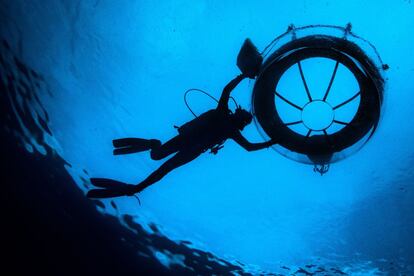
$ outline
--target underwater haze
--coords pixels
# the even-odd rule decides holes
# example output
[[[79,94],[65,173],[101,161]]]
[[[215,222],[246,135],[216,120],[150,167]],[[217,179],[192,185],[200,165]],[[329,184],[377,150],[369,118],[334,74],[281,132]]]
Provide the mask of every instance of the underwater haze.
[[[389,69],[384,72],[385,83],[384,98],[379,126],[372,138],[358,151],[331,165],[329,171],[322,176],[314,171],[312,166],[289,159],[270,148],[249,153],[230,139],[216,155],[205,153],[195,160],[173,171],[160,181],[139,194],[140,205],[135,197],[105,199],[95,205],[99,212],[115,217],[128,229],[123,219],[127,215],[149,232],[155,224],[161,233],[173,241],[188,241],[189,247],[211,253],[223,260],[241,267],[245,273],[272,273],[286,275],[398,275],[414,275],[414,172],[414,126],[412,121],[414,98],[414,57],[413,53],[414,3],[408,0],[322,1],[119,1],[98,0],[83,1],[2,1],[0,5],[0,33],[15,55],[27,66],[41,75],[49,90],[37,95],[48,114],[50,134],[45,134],[46,143],[69,164],[65,167],[84,194],[93,187],[87,180],[91,177],[106,177],[136,185],[161,165],[163,161],[153,161],[147,152],[116,156],[112,155],[112,139],[127,137],[155,138],[165,142],[178,133],[175,128],[194,118],[183,101],[184,92],[191,88],[203,89],[218,99],[224,86],[240,72],[236,65],[237,55],[245,39],[250,38],[260,51],[292,24],[299,26],[322,24],[341,26],[352,23],[352,31],[372,43]],[[335,63],[319,61],[328,68],[322,70],[319,63],[303,62],[303,68],[312,91],[326,86]],[[254,80],[244,80],[232,93],[239,104],[250,111]],[[188,96],[189,105],[197,115],[215,107],[216,103],[206,95],[194,93]],[[174,265],[186,265],[182,258],[153,246],[151,256],[167,269]],[[342,67],[342,79],[332,86],[340,93],[348,89],[355,92],[355,85]],[[29,153],[47,154],[44,148],[33,138],[21,143]],[[252,123],[242,133],[251,141],[260,142],[264,139]],[[302,84],[297,76],[283,81],[283,91],[297,91]]]

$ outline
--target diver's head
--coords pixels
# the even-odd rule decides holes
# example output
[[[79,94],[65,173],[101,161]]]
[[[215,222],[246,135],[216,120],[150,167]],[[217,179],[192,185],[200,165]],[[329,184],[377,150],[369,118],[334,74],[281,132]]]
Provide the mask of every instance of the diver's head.
[[[233,115],[234,120],[236,125],[239,130],[243,130],[245,126],[246,126],[251,123],[253,117],[251,113],[243,109],[239,106]]]

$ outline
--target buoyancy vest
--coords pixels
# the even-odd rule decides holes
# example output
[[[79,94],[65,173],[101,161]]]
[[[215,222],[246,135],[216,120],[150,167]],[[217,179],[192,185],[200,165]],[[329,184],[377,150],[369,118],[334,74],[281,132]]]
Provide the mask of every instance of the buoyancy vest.
[[[222,145],[229,136],[228,134],[234,127],[230,123],[230,116],[224,112],[216,109],[212,109],[202,114],[190,121],[177,128],[178,132],[185,140],[198,146],[204,151],[210,149],[212,153],[217,153],[217,151],[223,147]]]

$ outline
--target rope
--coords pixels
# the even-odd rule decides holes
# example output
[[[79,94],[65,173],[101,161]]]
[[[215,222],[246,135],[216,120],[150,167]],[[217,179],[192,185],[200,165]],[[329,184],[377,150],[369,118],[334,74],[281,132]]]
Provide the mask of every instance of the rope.
[[[349,22],[345,27],[324,24],[308,25],[296,28],[293,24],[290,24],[285,32],[278,36],[269,43],[264,49],[261,53],[264,59],[271,51],[279,40],[285,36],[291,33],[295,35],[297,30],[298,31],[313,28],[327,28],[336,29],[340,30],[344,32],[345,36],[349,35],[366,43],[374,50],[374,52],[378,59],[381,64],[382,68],[384,70],[388,69],[388,65],[384,64],[377,50],[377,49],[372,43],[365,39],[357,35],[351,31],[351,26]]]
[[[218,100],[210,94],[207,92],[200,89],[194,88],[190,88],[192,89],[188,89],[184,94],[184,100],[185,104],[188,109],[193,115],[193,116],[197,118],[198,117],[193,111],[188,103],[187,97],[188,93],[195,91],[203,94],[208,96],[208,97],[212,99],[217,103],[218,103]],[[230,98],[234,103],[237,109],[239,106],[236,100],[231,96],[230,97]]]

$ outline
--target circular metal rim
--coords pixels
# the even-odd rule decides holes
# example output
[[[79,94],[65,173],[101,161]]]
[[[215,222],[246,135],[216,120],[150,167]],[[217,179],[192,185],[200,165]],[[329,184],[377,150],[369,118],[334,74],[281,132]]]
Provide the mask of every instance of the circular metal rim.
[[[289,42],[272,54],[265,62],[262,70],[255,83],[252,99],[253,105],[253,111],[259,124],[268,136],[274,138],[279,138],[281,146],[295,152],[307,155],[313,155],[328,156],[354,145],[372,130],[371,136],[376,129],[379,119],[382,97],[383,81],[379,72],[374,64],[356,44],[340,38],[322,35],[306,37]],[[358,82],[361,92],[360,106],[354,118],[349,125],[332,135],[315,135],[308,138],[304,144],[304,136],[297,134],[284,125],[277,113],[274,103],[274,94],[275,88],[281,76],[290,66],[299,61],[311,57],[326,57],[339,61],[353,73]]]

